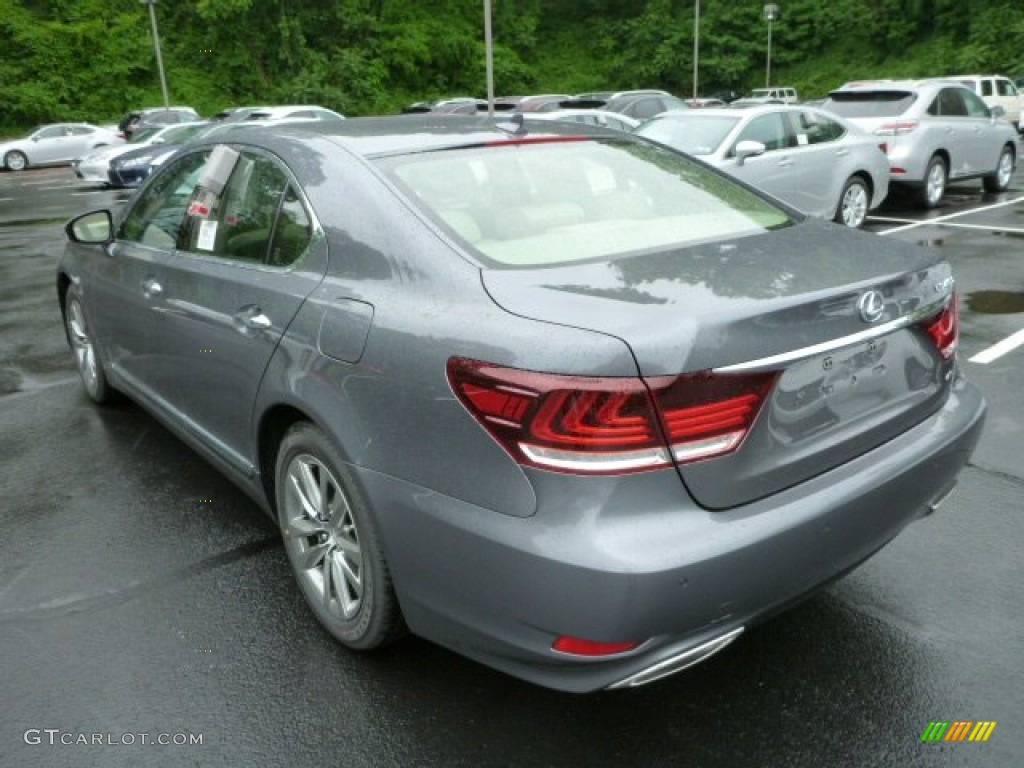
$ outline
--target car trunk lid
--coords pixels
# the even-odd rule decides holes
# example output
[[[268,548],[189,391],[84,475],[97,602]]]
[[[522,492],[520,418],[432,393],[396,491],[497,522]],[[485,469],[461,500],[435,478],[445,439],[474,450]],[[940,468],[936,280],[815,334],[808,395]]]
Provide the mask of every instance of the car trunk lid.
[[[743,443],[731,453],[706,460],[679,463],[680,475],[696,501],[710,508],[727,508],[766,496],[834,467],[906,431],[939,407],[948,393],[952,362],[941,354],[921,322],[936,315],[953,288],[949,268],[926,249],[893,242],[873,241],[870,236],[810,220],[789,229],[740,239],[606,261],[542,269],[484,270],[482,280],[494,300],[509,312],[543,321],[585,328],[619,337],[630,346],[644,380],[707,371],[721,377],[748,371],[777,371],[777,381]]]

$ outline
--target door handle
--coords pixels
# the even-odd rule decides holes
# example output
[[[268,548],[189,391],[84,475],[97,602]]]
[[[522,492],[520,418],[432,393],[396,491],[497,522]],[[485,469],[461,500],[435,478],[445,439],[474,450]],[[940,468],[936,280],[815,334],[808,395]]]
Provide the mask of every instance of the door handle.
[[[242,325],[243,329],[264,330],[271,328],[273,324],[270,318],[264,313],[260,307],[254,305],[250,305],[240,309],[235,315],[236,320]]]
[[[158,281],[152,278],[149,278],[142,283],[142,293],[148,298],[155,298],[161,296],[163,293],[163,287]]]

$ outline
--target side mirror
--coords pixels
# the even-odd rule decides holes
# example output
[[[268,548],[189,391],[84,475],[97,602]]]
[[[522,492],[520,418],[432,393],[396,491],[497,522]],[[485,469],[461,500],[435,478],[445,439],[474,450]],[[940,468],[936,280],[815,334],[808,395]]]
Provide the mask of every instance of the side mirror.
[[[65,233],[72,242],[89,245],[105,245],[112,241],[113,226],[111,213],[107,210],[98,210],[78,216],[70,220],[65,226]]]
[[[765,153],[766,147],[763,143],[751,140],[745,140],[739,142],[735,147],[734,152],[738,166],[742,166],[747,158],[761,155]]]

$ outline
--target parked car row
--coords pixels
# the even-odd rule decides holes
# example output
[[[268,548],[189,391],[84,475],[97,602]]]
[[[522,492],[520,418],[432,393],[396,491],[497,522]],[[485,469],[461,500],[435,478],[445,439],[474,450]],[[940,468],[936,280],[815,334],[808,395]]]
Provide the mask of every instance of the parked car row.
[[[713,656],[755,625],[854,568],[948,496],[981,433],[986,403],[957,366],[958,298],[943,254],[809,218],[698,160],[638,135],[576,123],[429,115],[221,125],[177,150],[120,210],[85,213],[67,224],[69,247],[57,268],[57,299],[86,396],[101,404],[120,392],[136,401],[244,489],[276,522],[301,595],[326,632],[351,649],[367,651],[396,640],[407,630],[518,677],[566,691],[628,688],[657,680]],[[821,113],[784,111],[775,124],[787,144],[838,130]],[[750,128],[769,106],[741,113],[726,134],[763,146],[744,160],[767,162],[773,135]]]

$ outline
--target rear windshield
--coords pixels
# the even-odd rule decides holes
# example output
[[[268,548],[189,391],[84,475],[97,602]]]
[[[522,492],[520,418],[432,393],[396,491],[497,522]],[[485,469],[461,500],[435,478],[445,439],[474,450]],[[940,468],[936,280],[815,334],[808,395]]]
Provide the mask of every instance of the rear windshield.
[[[377,159],[377,163],[429,217],[495,267],[550,266],[753,235],[793,224],[787,212],[739,184],[677,153],[637,141],[579,141],[511,142],[503,145],[440,151]]]
[[[904,91],[852,91],[848,92],[836,91],[829,95],[822,108],[844,117],[861,118],[877,117],[882,118],[899,116],[907,110],[917,98],[915,93]]]
[[[740,117],[721,116],[689,115],[685,117],[669,117],[655,118],[635,130],[638,134],[694,155],[708,155],[716,151],[729,133],[739,121]]]

